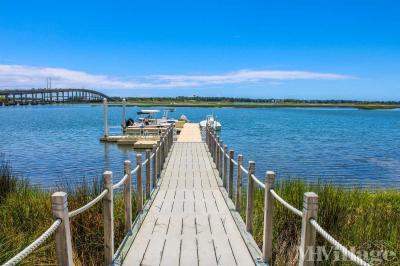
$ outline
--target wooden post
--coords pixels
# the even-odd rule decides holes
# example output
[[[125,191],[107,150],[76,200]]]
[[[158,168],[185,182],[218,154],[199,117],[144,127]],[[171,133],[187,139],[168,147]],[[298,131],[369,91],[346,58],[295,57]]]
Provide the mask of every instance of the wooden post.
[[[156,155],[157,159],[157,177],[160,178],[161,176],[161,142],[159,141],[157,141],[157,148],[158,150]]]
[[[150,150],[146,150],[146,161],[147,159],[146,166],[146,195],[146,199],[150,198],[150,184],[151,180],[150,179]]]
[[[108,105],[107,100],[105,97],[103,100],[104,119],[104,136],[105,138],[108,137],[108,109]]]
[[[222,140],[220,140],[220,147],[218,147],[219,152],[218,157],[218,166],[219,176],[222,180],[223,174],[223,167],[224,145]],[[222,151],[221,149],[222,146]]]
[[[123,110],[122,117],[122,123],[124,129],[126,126],[126,99],[124,99],[126,98],[122,99]]]
[[[124,183],[124,208],[125,234],[126,234],[131,231],[132,225],[132,199],[131,201],[132,193],[132,184],[131,165],[131,161],[125,159],[124,164],[124,172],[127,176],[127,178]]]
[[[234,158],[234,150],[230,150],[229,153],[229,158],[230,156],[229,163],[229,180],[228,184],[229,188],[229,196],[232,200],[233,196],[233,176],[234,166],[233,162]]]
[[[311,225],[310,220],[312,219],[317,220],[318,204],[318,195],[313,192],[305,192],[303,200],[303,210],[301,236],[301,241],[299,251],[299,266],[310,266],[314,265],[314,259],[313,257],[315,253],[315,248],[316,232],[313,226]]]
[[[143,195],[142,176],[142,156],[141,154],[137,154],[136,157],[136,162],[138,167],[139,167],[136,173],[137,173],[137,201],[138,207],[137,207],[139,212],[142,211],[143,207]]]
[[[246,219],[246,230],[250,233],[252,233],[253,223],[253,216],[254,196],[254,181],[251,175],[254,174],[255,170],[255,162],[253,161],[249,161],[248,176],[247,196]]]
[[[244,165],[243,164],[243,156],[244,155],[240,154],[238,156],[238,166],[237,171],[236,188],[236,192],[235,207],[236,211],[240,212],[241,206],[242,188],[242,170],[240,166]]]
[[[224,147],[223,156],[223,185],[226,190],[227,188],[227,169],[228,171],[227,164],[227,153],[228,149],[227,145],[222,146]]]
[[[270,191],[270,190],[274,188],[275,178],[275,173],[272,171],[267,171],[265,176],[264,209],[264,217],[263,240],[263,261],[268,264],[272,264],[272,239],[273,213],[274,199]]]
[[[220,142],[219,137],[217,137],[216,140],[216,164],[218,172],[218,176],[220,176],[220,167],[219,169],[220,161],[220,153],[221,151],[219,146]]]
[[[164,133],[162,133],[160,140],[160,164],[161,168],[160,173],[162,169],[163,169],[164,161]]]
[[[104,184],[104,188],[109,190],[103,199],[103,207],[104,229],[104,256],[106,265],[110,265],[113,261],[114,249],[114,223],[113,208],[113,204],[112,171],[107,171],[103,173]]]
[[[156,164],[157,166],[156,159],[157,159],[156,152],[156,145],[153,145],[152,149],[152,153],[154,154],[152,161],[152,184],[153,190],[156,186],[156,182],[157,183],[156,179],[157,175],[157,171]]]
[[[52,211],[54,219],[61,219],[62,222],[55,232],[56,252],[57,261],[58,265],[67,266],[73,266],[72,249],[71,236],[69,218],[68,209],[67,194],[64,192],[56,192],[52,194]]]

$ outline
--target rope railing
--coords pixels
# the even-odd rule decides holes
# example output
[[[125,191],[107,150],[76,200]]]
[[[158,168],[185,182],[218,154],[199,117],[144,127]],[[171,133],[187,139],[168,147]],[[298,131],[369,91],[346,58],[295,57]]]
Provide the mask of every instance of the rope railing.
[[[234,159],[230,159],[232,163],[236,166],[238,166],[238,164]]]
[[[265,184],[264,184],[253,174],[252,173],[251,177],[256,183],[257,184],[262,188],[265,189]]]
[[[156,179],[161,177],[161,171],[167,156],[172,146],[174,133],[173,126],[170,126],[162,135],[156,145],[153,145],[153,152],[150,157],[150,152],[146,152],[147,159],[142,163],[142,155],[137,153],[136,157],[137,165],[131,172],[131,161],[124,161],[124,172],[126,173],[119,182],[112,184],[112,172],[108,171],[104,172],[103,176],[105,189],[95,198],[83,206],[68,213],[67,194],[63,192],[55,192],[52,196],[52,209],[55,219],[53,224],[40,236],[33,242],[19,253],[4,264],[4,266],[16,265],[46,240],[51,234],[56,233],[56,246],[57,260],[59,265],[73,265],[72,254],[72,247],[69,222],[70,219],[84,212],[92,207],[103,199],[104,233],[104,249],[105,264],[109,266],[112,262],[114,254],[114,226],[112,222],[113,211],[113,191],[124,184],[125,224],[125,232],[130,232],[132,225],[132,209],[131,205],[132,201],[131,179],[133,174],[137,174],[137,198],[139,211],[143,210],[142,173],[141,168],[146,166],[146,187],[150,188],[150,160],[153,159],[153,189],[156,185]],[[61,226],[63,230],[56,230]],[[147,190],[145,200],[147,200]]]
[[[324,230],[316,221],[318,209],[318,196],[312,192],[305,192],[302,212],[287,202],[274,191],[275,173],[271,171],[267,172],[265,178],[265,184],[255,176],[255,162],[249,160],[248,169],[243,166],[243,156],[239,153],[238,161],[234,161],[232,149],[229,156],[227,152],[227,145],[223,145],[223,141],[218,137],[215,130],[207,125],[206,128],[206,142],[220,177],[223,179],[223,185],[229,193],[229,197],[233,200],[233,191],[232,178],[234,169],[233,166],[237,166],[235,209],[239,212],[241,207],[242,189],[242,177],[243,173],[247,175],[247,198],[245,216],[246,230],[252,234],[253,222],[254,196],[254,182],[265,190],[264,197],[264,229],[262,255],[262,260],[267,263],[272,264],[272,212],[274,205],[274,199],[276,200],[286,208],[297,216],[302,217],[302,229],[299,259],[299,265],[303,265],[307,264],[306,254],[309,248],[315,248],[315,237],[308,237],[316,234],[311,233],[313,230],[317,232],[345,256],[353,262],[359,265],[365,266],[370,265],[351,252],[337,241]],[[227,172],[227,164],[229,164],[229,183],[226,182]],[[229,185],[229,189],[225,186]]]
[[[137,166],[131,171],[131,175],[135,174],[139,169],[141,167]]]
[[[289,210],[295,214],[300,217],[302,217],[303,213],[302,212],[291,205],[279,196],[275,191],[276,190],[271,189],[269,190],[272,196],[284,206]]]
[[[357,256],[341,244],[336,240],[319,225],[316,220],[312,219],[311,218],[310,223],[320,235],[330,243],[346,257],[358,265],[363,266],[370,266],[370,264],[369,264]]]
[[[5,266],[13,266],[17,264],[21,261],[31,253],[37,248],[45,241],[55,232],[62,222],[61,219],[56,219],[53,223],[45,232],[34,241],[15,256],[4,264],[2,265]]]
[[[244,165],[240,165],[241,170],[246,174],[248,174],[248,170],[247,169],[242,166]]]
[[[148,163],[149,159],[146,159],[142,164],[142,166],[144,166]]]
[[[103,199],[108,192],[108,189],[104,189],[98,196],[91,201],[89,202],[85,205],[73,211],[69,212],[69,217],[71,218],[80,214],[84,212],[89,209],[97,203],[102,199]]]

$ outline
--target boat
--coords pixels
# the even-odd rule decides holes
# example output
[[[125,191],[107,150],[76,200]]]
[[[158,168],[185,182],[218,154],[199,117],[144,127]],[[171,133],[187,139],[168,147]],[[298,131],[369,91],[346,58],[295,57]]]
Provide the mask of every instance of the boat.
[[[216,130],[216,131],[220,131],[222,127],[220,122],[217,121],[216,117],[213,116],[215,115],[208,115],[206,119],[207,120],[202,120],[199,124],[201,128],[205,128],[208,125],[212,128]]]

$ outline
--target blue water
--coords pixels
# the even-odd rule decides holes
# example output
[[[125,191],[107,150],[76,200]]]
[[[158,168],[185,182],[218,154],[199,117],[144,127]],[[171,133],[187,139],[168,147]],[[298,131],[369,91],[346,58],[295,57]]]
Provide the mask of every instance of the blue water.
[[[256,161],[256,173],[261,179],[265,170],[276,170],[280,179],[292,177],[313,181],[321,180],[351,186],[400,187],[400,114],[399,110],[379,111],[367,111],[351,109],[278,109],[194,108],[178,108],[173,115],[177,117],[184,114],[193,121],[198,122],[211,113],[217,115],[223,126],[221,134],[224,141],[230,148],[244,155],[245,161],[252,160]],[[0,107],[0,151],[11,163],[16,172],[37,184],[47,187],[64,180],[79,180],[83,177],[99,177],[104,170],[112,170],[116,179],[122,175],[123,161],[129,159],[134,163],[135,151],[112,144],[101,143],[99,139],[103,132],[102,106],[80,105],[48,105],[39,106]],[[110,132],[119,133],[122,112],[120,107],[109,107]],[[127,112],[129,117],[134,117],[138,108],[130,107]]]

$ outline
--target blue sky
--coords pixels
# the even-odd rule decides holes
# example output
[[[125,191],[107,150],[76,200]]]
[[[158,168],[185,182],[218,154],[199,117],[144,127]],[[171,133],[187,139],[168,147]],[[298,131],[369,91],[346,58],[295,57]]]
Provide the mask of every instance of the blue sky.
[[[168,96],[187,95],[274,98],[389,100],[400,100],[400,4],[395,1],[322,1],[202,1],[2,1],[0,5],[0,88],[46,86],[46,77],[53,77],[53,86],[96,88],[111,95],[130,96]]]

